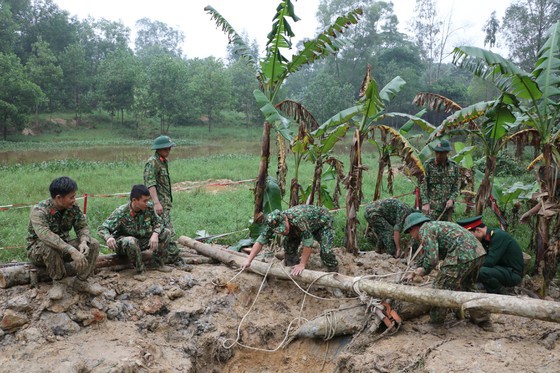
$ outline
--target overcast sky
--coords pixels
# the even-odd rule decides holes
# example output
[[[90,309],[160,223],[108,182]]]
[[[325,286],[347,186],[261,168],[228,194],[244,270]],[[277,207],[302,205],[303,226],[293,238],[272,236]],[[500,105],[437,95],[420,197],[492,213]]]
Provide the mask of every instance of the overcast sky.
[[[215,23],[204,10],[205,5],[211,5],[233,26],[238,33],[246,32],[251,40],[256,39],[262,51],[279,0],[97,0],[93,1],[83,0],[53,0],[61,8],[83,20],[89,15],[97,19],[102,18],[122,22],[132,30],[137,20],[145,17],[163,22],[184,32],[186,40],[182,50],[188,58],[213,56],[222,58],[226,56],[227,38],[223,32],[215,27]],[[505,10],[512,0],[439,0],[439,16],[446,19],[451,15],[453,34],[451,42],[452,46],[465,44],[483,47],[484,36],[482,29],[492,11],[496,11],[500,21]],[[302,20],[292,24],[295,35],[294,44],[300,39],[313,37],[317,28],[316,11],[320,0],[298,0],[293,2],[296,15]],[[399,21],[400,29],[404,32],[410,23],[416,0],[393,0],[394,9]]]

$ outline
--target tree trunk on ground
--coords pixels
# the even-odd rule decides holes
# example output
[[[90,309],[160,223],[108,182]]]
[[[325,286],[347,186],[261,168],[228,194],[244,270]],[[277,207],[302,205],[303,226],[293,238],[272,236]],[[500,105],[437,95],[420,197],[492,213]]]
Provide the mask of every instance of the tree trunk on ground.
[[[507,314],[555,322],[560,322],[560,303],[551,301],[494,294],[462,292],[429,288],[424,288],[369,280],[365,279],[357,281],[355,277],[310,270],[304,270],[297,280],[301,283],[311,283],[321,286],[337,288],[348,291],[357,291],[382,299],[389,298],[414,303],[440,307],[459,309],[468,309],[475,308],[494,313]],[[182,235],[179,239],[180,244],[194,249],[201,254],[231,265],[239,267],[244,263],[245,259],[237,255],[233,255],[227,250],[223,249],[219,246],[204,244]],[[290,279],[289,270],[280,263],[268,264],[254,260],[249,270],[262,274],[267,273],[272,276],[284,279]]]
[[[30,283],[30,270],[37,270],[37,278],[39,282],[45,282],[50,280],[45,267],[37,267],[30,263],[21,263],[17,265],[4,267],[0,268],[0,288],[7,288],[18,285],[25,285]],[[116,271],[133,267],[127,258],[118,256],[115,254],[101,255],[97,259],[95,268],[109,268]],[[182,252],[181,257],[186,264],[206,264],[211,262],[212,260],[206,257],[195,256]],[[72,261],[65,264],[66,271],[68,276],[75,276],[76,272]],[[143,251],[142,256],[143,262],[148,263],[152,257],[152,251]]]
[[[266,181],[268,174],[268,170],[270,154],[270,138],[271,126],[269,122],[265,122],[263,126],[263,131],[261,147],[261,155],[258,174],[255,188],[254,211],[254,215],[253,219],[254,223],[261,223],[263,220],[263,207],[264,195],[266,187]]]

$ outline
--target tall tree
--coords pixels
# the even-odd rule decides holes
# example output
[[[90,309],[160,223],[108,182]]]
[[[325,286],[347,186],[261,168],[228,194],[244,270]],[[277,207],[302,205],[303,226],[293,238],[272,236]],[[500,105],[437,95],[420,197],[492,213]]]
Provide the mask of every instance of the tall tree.
[[[136,25],[137,32],[135,42],[135,52],[140,55],[151,49],[157,49],[181,58],[182,54],[182,44],[184,41],[184,33],[171,27],[164,22],[152,20],[148,18],[143,18],[136,21],[135,27]]]
[[[484,46],[488,45],[492,49],[496,44],[496,36],[500,26],[499,22],[496,16],[496,11],[492,11],[490,18],[486,22],[483,28],[485,35]]]
[[[60,61],[63,72],[63,88],[65,91],[65,104],[66,108],[73,110],[75,114],[75,120],[81,119],[81,115],[85,107],[83,99],[91,85],[90,80],[94,78],[88,73],[90,70],[88,62],[86,58],[86,53],[83,46],[76,43],[67,47],[61,55]]]
[[[29,57],[25,69],[30,80],[39,86],[45,95],[45,99],[44,103],[51,113],[55,110],[62,104],[62,88],[61,84],[63,75],[63,71],[59,64],[58,60],[50,48],[49,44],[40,38],[37,42],[32,45],[32,53]],[[38,114],[40,108],[38,104],[35,109],[35,113]]]
[[[560,0],[515,0],[514,3],[507,8],[502,21],[503,28],[502,31],[506,44],[510,52],[510,59],[526,71],[530,71],[534,67],[538,54],[546,39],[546,32],[560,17]]]
[[[16,128],[24,123],[27,114],[33,110],[43,95],[41,89],[27,78],[24,71],[24,68],[19,59],[14,53],[10,54],[0,53],[0,93],[0,125],[3,140],[7,140],[8,131],[13,128]]]

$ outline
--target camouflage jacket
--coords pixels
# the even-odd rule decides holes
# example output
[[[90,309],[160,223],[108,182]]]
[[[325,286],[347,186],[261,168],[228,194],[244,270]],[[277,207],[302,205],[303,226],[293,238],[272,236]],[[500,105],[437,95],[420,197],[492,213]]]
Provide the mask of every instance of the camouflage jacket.
[[[422,204],[429,203],[432,210],[439,211],[443,211],[447,200],[451,199],[455,201],[459,192],[460,178],[458,165],[453,161],[448,159],[447,164],[443,165],[437,165],[434,157],[426,162],[425,167],[425,177],[420,186]]]
[[[156,187],[158,198],[163,207],[171,208],[173,203],[171,184],[169,173],[167,160],[155,153],[154,155],[149,158],[145,165],[144,172],[144,183],[147,188]]]
[[[85,216],[76,203],[69,209],[59,211],[55,208],[53,200],[51,198],[40,202],[32,208],[28,228],[28,249],[38,241],[42,241],[54,249],[66,253],[72,247],[67,243],[70,239],[70,231],[74,229],[77,239],[90,241],[91,237]]]
[[[458,263],[466,263],[486,254],[482,245],[473,234],[457,224],[452,222],[429,221],[423,224],[419,231],[419,237],[423,250],[423,256],[419,262],[424,269],[426,274],[429,274],[437,265],[440,260],[442,260],[442,266],[452,266]]]
[[[325,208],[312,205],[298,205],[283,211],[283,215],[287,217],[290,225],[290,229],[288,235],[294,237],[300,237],[304,247],[310,247],[314,241],[314,233],[323,228],[331,228],[333,224],[333,218],[330,212]],[[273,228],[267,226],[262,234],[258,237],[257,241],[263,245],[267,244],[272,238],[274,234]]]
[[[413,208],[405,203],[393,198],[386,198],[388,199],[378,200],[371,203],[366,206],[364,215],[368,222],[374,220],[376,215],[382,217],[390,224],[394,226],[394,231],[402,231],[405,218],[411,213],[414,212]]]
[[[119,207],[106,219],[102,225],[98,227],[98,233],[106,241],[112,237],[116,239],[121,237],[130,236],[137,238],[149,238],[154,233],[160,234],[163,229],[163,220],[155,212],[152,204],[150,203],[145,211],[133,212],[129,203]]]

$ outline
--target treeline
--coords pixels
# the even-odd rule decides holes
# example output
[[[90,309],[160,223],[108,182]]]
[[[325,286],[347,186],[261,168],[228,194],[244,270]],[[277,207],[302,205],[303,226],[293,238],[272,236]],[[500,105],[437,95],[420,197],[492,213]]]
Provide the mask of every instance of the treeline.
[[[210,128],[227,111],[244,124],[262,124],[262,119],[252,92],[259,88],[253,72],[231,47],[225,60],[212,57],[189,59],[182,49],[185,34],[164,23],[146,18],[138,20],[135,25],[135,40],[131,43],[131,30],[120,22],[89,18],[80,20],[61,9],[51,0],[0,0],[0,123],[3,138],[22,127],[31,115],[64,111],[73,113],[78,121],[84,113],[94,110],[105,110],[122,123],[126,117],[138,123],[148,118],[158,118],[162,133],[168,133],[170,126],[196,124],[203,118]],[[391,2],[371,1],[321,0],[317,15],[320,27],[330,24],[336,16],[351,8],[362,7],[365,13],[357,26],[342,38],[347,44],[341,52],[296,73],[283,86],[280,98],[289,98],[301,102],[322,121],[353,103],[359,93],[362,77],[368,64],[372,64],[374,77],[382,86],[399,74],[408,84],[392,105],[391,110],[409,113],[419,111],[411,102],[415,94],[422,91],[437,92],[462,105],[491,97],[497,93],[491,86],[443,61],[449,46],[443,41],[449,39],[442,19],[438,18],[434,0],[418,0],[410,37],[397,30],[398,21]],[[524,24],[537,25],[533,20],[521,20],[524,11],[506,12],[504,26],[521,28]],[[487,24],[487,36],[495,38],[500,26],[494,15]],[[555,8],[543,14],[553,18],[558,15],[558,0],[548,0]],[[531,48],[517,51],[519,58],[530,58]],[[259,46],[253,41],[252,46],[255,57],[259,57]],[[437,112],[428,121],[438,123]],[[522,3],[544,3],[535,0],[515,2]]]

